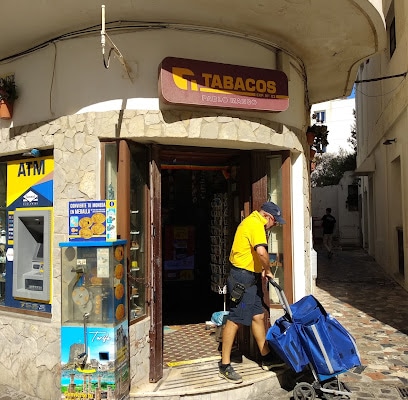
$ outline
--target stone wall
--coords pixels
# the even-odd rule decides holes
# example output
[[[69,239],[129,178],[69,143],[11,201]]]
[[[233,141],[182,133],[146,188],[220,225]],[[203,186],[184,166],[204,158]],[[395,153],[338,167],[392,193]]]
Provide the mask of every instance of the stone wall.
[[[0,368],[3,372],[0,377],[0,384],[11,384],[14,388],[35,396],[40,400],[59,399],[60,365],[61,284],[61,268],[59,243],[67,241],[68,201],[99,198],[100,168],[100,138],[134,138],[137,142],[248,149],[290,149],[302,152],[305,140],[300,141],[293,132],[279,124],[257,118],[242,119],[220,114],[208,115],[203,113],[175,110],[171,111],[132,111],[78,114],[40,123],[0,130],[1,152],[5,155],[21,153],[33,148],[54,148],[54,216],[52,314],[51,321],[0,310],[0,345],[2,349],[0,360]],[[148,337],[150,318],[130,327],[131,375],[132,385],[148,380],[149,366],[149,348]]]
[[[0,344],[1,348],[0,357],[0,384],[8,385],[17,390],[42,400],[57,400],[60,396],[60,364],[59,360],[60,348],[60,325],[40,318],[28,317],[23,315],[0,312]]]

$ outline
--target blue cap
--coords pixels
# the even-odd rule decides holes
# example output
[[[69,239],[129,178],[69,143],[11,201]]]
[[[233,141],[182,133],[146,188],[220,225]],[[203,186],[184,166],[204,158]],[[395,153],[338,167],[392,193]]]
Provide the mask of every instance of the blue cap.
[[[272,202],[266,202],[261,206],[261,210],[262,210],[273,216],[278,223],[281,224],[285,224],[286,222],[282,217],[282,212],[279,206]]]

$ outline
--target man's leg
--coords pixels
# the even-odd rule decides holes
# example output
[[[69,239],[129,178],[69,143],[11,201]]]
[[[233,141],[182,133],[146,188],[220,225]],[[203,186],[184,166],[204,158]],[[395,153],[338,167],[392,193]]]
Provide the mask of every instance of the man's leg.
[[[223,330],[222,343],[222,359],[220,364],[219,362],[219,376],[224,379],[232,383],[238,384],[243,382],[242,378],[234,369],[230,364],[231,351],[239,325],[233,321],[227,320],[226,324]]]
[[[253,317],[252,322],[252,332],[255,339],[257,343],[259,349],[262,356],[264,356],[270,352],[269,346],[267,345],[266,338],[266,334],[264,324],[264,314],[258,314]]]
[[[233,345],[239,326],[238,324],[232,321],[228,320],[227,321],[223,329],[222,342],[222,364],[229,364],[230,362],[230,358]]]
[[[329,250],[331,253],[332,249],[333,235],[331,234],[329,234],[328,237],[328,244]]]
[[[323,244],[325,248],[326,248],[329,253],[330,251],[330,249],[328,243],[328,236],[330,235],[326,234],[323,234]]]
[[[267,370],[284,366],[286,364],[275,353],[271,351],[266,340],[266,335],[264,321],[264,314],[260,314],[254,316],[252,320],[252,329],[253,335],[256,341],[261,354],[262,361],[261,362],[262,369]]]
[[[328,236],[327,244],[328,243],[329,255],[328,253],[329,258],[331,258],[333,254],[332,251],[332,240],[333,236],[334,235],[330,234],[326,236]]]

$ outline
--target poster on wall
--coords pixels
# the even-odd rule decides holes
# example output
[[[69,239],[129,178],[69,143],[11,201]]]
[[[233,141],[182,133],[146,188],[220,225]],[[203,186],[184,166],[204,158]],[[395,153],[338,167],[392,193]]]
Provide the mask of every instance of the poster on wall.
[[[84,326],[61,326],[61,399],[111,399],[118,400],[126,398],[129,392],[129,385],[130,379],[129,366],[128,320],[114,327],[98,326],[89,327],[84,331]]]
[[[116,200],[94,200],[90,201],[77,201],[69,202],[69,241],[76,241],[93,240],[100,241],[113,241],[117,239],[117,227],[116,204]]]

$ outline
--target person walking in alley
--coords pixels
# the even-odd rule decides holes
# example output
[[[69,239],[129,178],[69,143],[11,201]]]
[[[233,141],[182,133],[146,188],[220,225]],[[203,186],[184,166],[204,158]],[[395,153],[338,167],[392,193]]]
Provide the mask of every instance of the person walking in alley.
[[[222,358],[219,364],[219,376],[233,383],[240,383],[244,381],[231,365],[231,350],[240,325],[251,326],[253,334],[261,354],[261,367],[266,370],[285,365],[274,352],[270,350],[266,340],[263,303],[262,278],[267,277],[273,278],[270,267],[266,231],[277,225],[286,223],[281,214],[281,208],[272,202],[265,202],[259,211],[254,211],[240,223],[236,231],[229,259],[232,265],[227,282],[229,292],[231,296],[231,305],[222,337]]]
[[[331,213],[331,208],[326,208],[326,214],[322,217],[323,237],[323,243],[328,252],[328,256],[329,260],[331,258],[333,254],[332,249],[333,233],[336,222],[336,220],[332,214]]]

